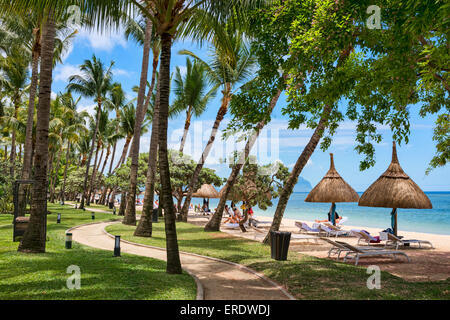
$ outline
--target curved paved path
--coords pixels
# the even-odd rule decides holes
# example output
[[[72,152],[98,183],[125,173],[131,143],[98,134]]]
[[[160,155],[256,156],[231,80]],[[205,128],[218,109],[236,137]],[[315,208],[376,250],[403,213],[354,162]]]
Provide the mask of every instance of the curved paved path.
[[[218,259],[180,252],[181,261],[183,269],[197,277],[203,288],[203,299],[210,300],[225,300],[229,299],[244,300],[285,300],[294,298],[281,287],[272,281],[257,273],[243,266]],[[94,224],[84,225],[71,229],[73,236],[73,240],[85,245],[101,249],[113,251],[114,241],[104,230],[108,225],[118,222],[103,222]],[[140,245],[125,241],[121,241],[121,252],[144,256],[166,261],[166,253],[165,249]]]

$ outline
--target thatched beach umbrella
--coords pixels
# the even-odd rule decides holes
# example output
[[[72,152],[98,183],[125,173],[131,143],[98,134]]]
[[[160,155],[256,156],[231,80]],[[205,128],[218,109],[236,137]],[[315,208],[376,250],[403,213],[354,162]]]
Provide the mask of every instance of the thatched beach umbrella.
[[[335,211],[336,207],[335,203],[340,202],[358,202],[359,197],[355,190],[342,178],[336,170],[334,164],[333,154],[330,152],[330,168],[324,177],[311,191],[306,198],[304,202],[319,202],[332,203],[330,210],[331,212],[331,220],[334,226],[335,224]]]
[[[361,197],[358,204],[359,206],[378,207],[392,208],[391,217],[391,224],[395,235],[397,235],[397,208],[431,209],[432,205],[430,200],[415,182],[404,172],[399,163],[397,156],[395,141],[393,142],[392,161],[388,168],[364,193]]]
[[[203,204],[207,203],[208,209],[209,207],[209,199],[212,198],[220,198],[219,194],[216,189],[212,185],[208,184],[204,184],[191,196],[199,198],[203,198]]]
[[[212,185],[208,184],[203,184],[200,189],[199,189],[192,195],[193,197],[202,198],[218,198],[220,197],[219,194],[216,189]]]

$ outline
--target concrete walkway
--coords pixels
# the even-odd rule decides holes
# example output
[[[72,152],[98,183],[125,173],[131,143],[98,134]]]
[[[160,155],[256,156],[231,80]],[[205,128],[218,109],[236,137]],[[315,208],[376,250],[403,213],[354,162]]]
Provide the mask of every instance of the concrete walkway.
[[[188,272],[196,277],[201,284],[203,292],[203,299],[208,300],[225,300],[229,299],[242,300],[286,300],[294,298],[281,287],[272,281],[250,269],[237,264],[213,258],[187,253],[180,252],[182,267]],[[104,229],[109,225],[118,222],[104,222],[76,227],[71,230],[73,234],[73,240],[85,245],[113,252],[114,244],[114,240],[108,235]],[[121,252],[126,253],[149,257],[161,260],[166,260],[166,253],[165,249],[136,244],[126,241],[121,241]]]

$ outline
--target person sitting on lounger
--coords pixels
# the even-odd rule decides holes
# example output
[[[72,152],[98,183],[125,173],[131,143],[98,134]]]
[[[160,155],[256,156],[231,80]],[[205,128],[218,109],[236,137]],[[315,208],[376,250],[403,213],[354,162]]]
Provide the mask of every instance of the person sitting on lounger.
[[[225,205],[225,211],[228,215],[229,217],[233,216],[233,212],[232,211],[228,205]]]
[[[328,213],[328,220],[316,220],[314,221],[318,223],[327,222],[332,222],[331,219],[331,215],[329,211]],[[337,212],[335,212],[335,219],[336,223],[339,223],[342,218],[342,217],[339,216]]]

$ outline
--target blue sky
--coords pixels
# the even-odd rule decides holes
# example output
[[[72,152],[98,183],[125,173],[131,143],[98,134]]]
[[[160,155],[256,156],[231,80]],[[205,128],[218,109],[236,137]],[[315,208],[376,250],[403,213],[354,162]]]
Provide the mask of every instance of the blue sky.
[[[131,88],[138,84],[142,59],[142,49],[133,42],[127,40],[119,33],[99,34],[81,30],[75,39],[72,47],[64,58],[64,63],[55,67],[52,92],[64,91],[69,76],[79,71],[78,66],[94,54],[107,65],[112,59],[115,63],[113,70],[115,81],[121,82],[130,99],[135,96]],[[355,151],[355,124],[347,120],[343,123],[335,136],[331,147],[325,153],[317,148],[301,175],[315,185],[323,176],[329,168],[329,153],[333,151],[337,170],[343,178],[358,191],[363,191],[385,171],[391,159],[391,133],[389,128],[380,128],[384,141],[376,146],[376,166],[365,171],[359,171],[359,162],[363,157]],[[427,177],[425,170],[434,153],[435,144],[432,140],[434,117],[423,119],[418,114],[419,106],[414,106],[410,108],[411,118],[411,132],[409,144],[397,147],[400,162],[405,172],[425,191],[450,191],[450,166],[433,170]],[[258,161],[265,163],[279,159],[291,169],[313,132],[309,129],[287,130],[287,118],[281,115],[281,109],[287,103],[282,95],[273,114],[273,120],[262,133],[255,149],[259,157]],[[193,121],[185,150],[197,160],[209,136],[211,126],[219,106],[221,96],[219,92],[216,98],[209,104],[205,113],[199,118]],[[235,148],[241,149],[241,144],[234,145],[232,141],[225,142],[218,138],[206,166],[215,169],[220,176],[227,177],[229,173],[228,165],[219,164],[219,160],[226,157]],[[189,49],[204,59],[208,59],[208,51],[206,47],[200,48],[189,41],[175,42],[172,53],[171,69],[175,70],[176,66],[184,67],[186,58],[177,53],[182,49]],[[184,113],[169,122],[168,140],[171,147],[177,148],[181,136],[184,123]],[[86,110],[92,113],[95,104],[92,100],[83,98],[80,102],[79,110]],[[141,138],[141,152],[149,151],[149,132]],[[228,115],[220,129],[225,128],[230,116]],[[122,149],[123,141],[119,145],[117,161]]]

